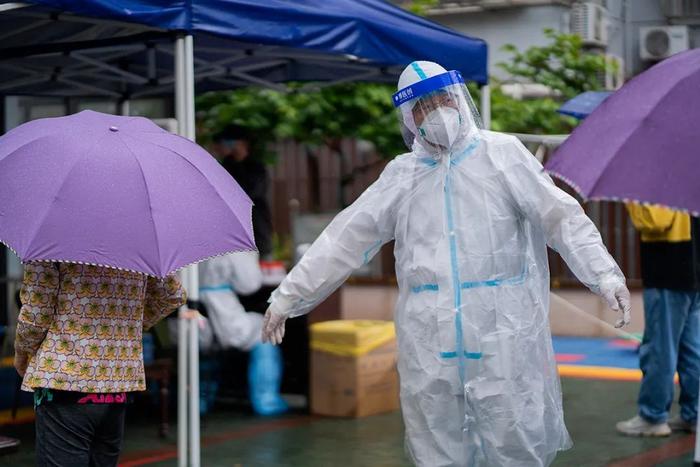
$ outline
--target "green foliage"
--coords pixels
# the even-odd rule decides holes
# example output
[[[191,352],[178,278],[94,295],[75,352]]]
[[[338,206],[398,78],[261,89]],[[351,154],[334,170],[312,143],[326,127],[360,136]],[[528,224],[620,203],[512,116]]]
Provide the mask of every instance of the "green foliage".
[[[570,132],[576,125],[578,121],[572,117],[564,116],[555,111],[562,105],[560,101],[550,98],[543,98],[524,100],[518,100],[504,94],[501,89],[499,80],[491,78],[491,110],[492,114],[491,131],[536,134],[565,134]],[[468,86],[474,102],[480,102],[481,90],[475,85],[471,84]]]
[[[405,2],[401,6],[409,11],[413,13],[421,16],[426,14],[428,10],[436,6],[439,2],[439,0],[413,0],[411,1]]]
[[[373,143],[379,153],[385,157],[391,157],[405,150],[392,102],[393,86],[383,84],[356,83],[328,87],[312,92],[296,92],[300,85],[290,85],[291,93],[286,93],[256,88],[246,88],[233,91],[209,93],[198,98],[197,105],[200,125],[198,133],[205,144],[215,133],[230,123],[239,124],[250,129],[254,137],[253,154],[269,162],[274,161],[274,155],[267,152],[267,143],[276,139],[290,138],[300,142],[315,144],[328,143],[343,137],[356,137]],[[439,0],[409,0],[401,3],[402,7],[421,16],[437,4]]]
[[[367,83],[358,83],[333,86],[310,92],[296,92],[297,85],[292,87],[292,92],[286,93],[255,88],[247,88],[226,92],[209,93],[200,97],[197,102],[198,113],[201,123],[199,127],[203,143],[219,130],[231,123],[242,125],[250,129],[256,141],[265,143],[279,139],[290,138],[300,142],[315,144],[328,143],[343,137],[355,137],[372,142],[380,154],[390,157],[401,151],[403,146],[391,98],[393,90],[392,86]],[[271,154],[266,154],[262,147],[256,147],[253,154],[263,154],[269,162]]]
[[[274,232],[272,236],[272,256],[275,261],[284,261],[287,265],[292,264],[293,258],[293,248],[291,236],[281,234]]]
[[[355,83],[323,88],[319,91],[307,93],[298,93],[289,96],[291,103],[298,111],[286,130],[290,132],[281,136],[292,137],[298,140],[313,143],[321,143],[345,137],[354,137],[372,142],[380,154],[392,156],[401,149],[402,145],[392,101],[393,86],[367,83]]]
[[[605,71],[606,66],[604,55],[587,52],[583,48],[580,36],[573,34],[560,34],[551,29],[545,29],[544,34],[550,42],[545,46],[531,47],[521,53],[512,43],[502,48],[513,55],[511,62],[499,63],[500,67],[515,77],[524,78],[529,82],[543,84],[560,93],[565,100],[571,98],[585,91],[603,89],[597,76]]]
[[[249,129],[252,136],[252,154],[266,162],[270,163],[274,161],[274,154],[270,154],[266,143],[275,140],[281,132],[281,128],[285,126],[290,121],[288,113],[295,110],[289,106],[285,95],[276,91],[250,87],[237,90],[207,93],[197,97],[196,103],[198,123],[198,141],[205,144],[211,141],[212,136],[231,123],[243,126]]]
[[[550,42],[543,46],[531,47],[521,52],[513,45],[508,45],[503,48],[512,54],[512,60],[498,65],[519,81],[546,85],[557,93],[557,98],[539,98],[519,101],[503,94],[497,81],[492,82],[492,130],[499,131],[544,134],[559,134],[568,133],[579,123],[576,119],[560,115],[556,111],[564,101],[586,91],[603,89],[598,77],[606,70],[605,59],[602,55],[588,52],[583,49],[581,38],[573,34],[561,34],[546,28],[543,32]]]
[[[395,87],[389,85],[365,83],[355,83],[327,87],[311,92],[298,91],[302,84],[292,84],[288,93],[256,88],[245,88],[228,92],[209,93],[200,97],[197,102],[200,130],[203,140],[231,122],[250,128],[258,145],[253,153],[272,163],[275,156],[266,152],[267,143],[285,138],[312,144],[332,143],[342,137],[353,137],[370,141],[384,157],[390,158],[405,150],[391,97]],[[521,51],[511,44],[504,48],[512,54],[512,60],[498,65],[512,75],[515,80],[543,84],[557,91],[557,98],[539,98],[519,101],[503,94],[499,82],[492,79],[492,129],[498,131],[544,134],[568,133],[578,123],[575,119],[555,113],[562,101],[587,90],[601,89],[598,77],[605,69],[605,59],[600,55],[587,52],[582,48],[581,40],[577,35],[563,34],[548,29],[543,32],[549,40],[548,44]],[[434,0],[416,0],[403,7],[428,7],[433,4]],[[470,89],[475,102],[479,102],[479,89],[471,84]]]
[[[577,123],[576,119],[559,114],[555,111],[560,107],[562,103],[550,98],[542,98],[527,100],[517,100],[503,94],[500,88],[496,87],[492,93],[491,100],[493,120],[490,128],[495,131],[537,134],[565,134],[570,132]]]

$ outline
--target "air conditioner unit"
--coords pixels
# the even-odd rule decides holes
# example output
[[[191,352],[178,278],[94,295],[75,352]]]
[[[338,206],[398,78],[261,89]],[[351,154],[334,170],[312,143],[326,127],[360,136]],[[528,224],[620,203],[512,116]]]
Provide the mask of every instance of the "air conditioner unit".
[[[687,26],[654,26],[650,27],[640,27],[640,58],[644,60],[661,60],[670,56],[688,49],[689,47],[689,35]]]
[[[607,10],[601,5],[590,2],[582,2],[573,4],[571,14],[571,32],[582,37],[584,45],[599,47],[606,47],[608,43],[608,27]]]
[[[605,54],[605,59],[606,65],[605,72],[601,74],[600,79],[601,83],[604,87],[605,90],[613,91],[621,88],[624,83],[625,73],[624,61],[621,57],[611,54]]]

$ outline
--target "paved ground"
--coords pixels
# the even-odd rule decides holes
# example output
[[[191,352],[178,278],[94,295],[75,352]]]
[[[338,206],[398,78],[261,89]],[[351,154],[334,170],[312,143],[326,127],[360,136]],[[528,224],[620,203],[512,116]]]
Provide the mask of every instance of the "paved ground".
[[[239,407],[225,406],[219,408],[205,419],[203,427],[202,465],[207,467],[224,466],[364,466],[398,467],[410,465],[403,454],[402,423],[399,412],[356,420],[338,420],[294,414],[280,418],[266,419],[254,418]],[[639,439],[619,437],[614,430],[614,422],[634,414],[638,383],[566,378],[562,380],[567,424],[575,444],[573,449],[559,455],[554,466],[593,466],[640,467],[658,465],[666,467],[691,465],[694,436],[677,435],[664,439]],[[156,418],[140,406],[131,406],[121,466],[165,466],[176,465],[175,427],[169,439],[161,441],[156,435]],[[4,427],[2,434],[21,437],[24,444],[20,452],[0,459],[0,465],[21,467],[33,465],[33,433],[31,425]]]

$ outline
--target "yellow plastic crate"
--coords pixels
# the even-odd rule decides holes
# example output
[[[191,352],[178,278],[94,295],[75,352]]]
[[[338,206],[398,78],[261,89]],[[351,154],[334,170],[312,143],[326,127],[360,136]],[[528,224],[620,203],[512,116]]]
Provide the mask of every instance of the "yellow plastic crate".
[[[366,354],[390,341],[395,339],[394,323],[390,321],[362,320],[340,320],[316,323],[310,327],[310,345],[313,350],[330,353],[341,356],[360,356]]]

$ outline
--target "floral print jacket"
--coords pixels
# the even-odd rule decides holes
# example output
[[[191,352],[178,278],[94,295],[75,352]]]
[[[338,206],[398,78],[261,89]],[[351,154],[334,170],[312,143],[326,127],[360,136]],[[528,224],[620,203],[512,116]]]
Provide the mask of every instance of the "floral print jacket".
[[[109,393],[145,390],[142,342],[142,331],[148,329],[186,301],[185,292],[175,275],[162,280],[137,273],[95,266],[61,263],[32,262],[25,265],[21,297],[22,305],[17,326],[15,349],[30,355],[29,364],[23,380],[22,389],[30,391],[37,387],[89,393]]]

